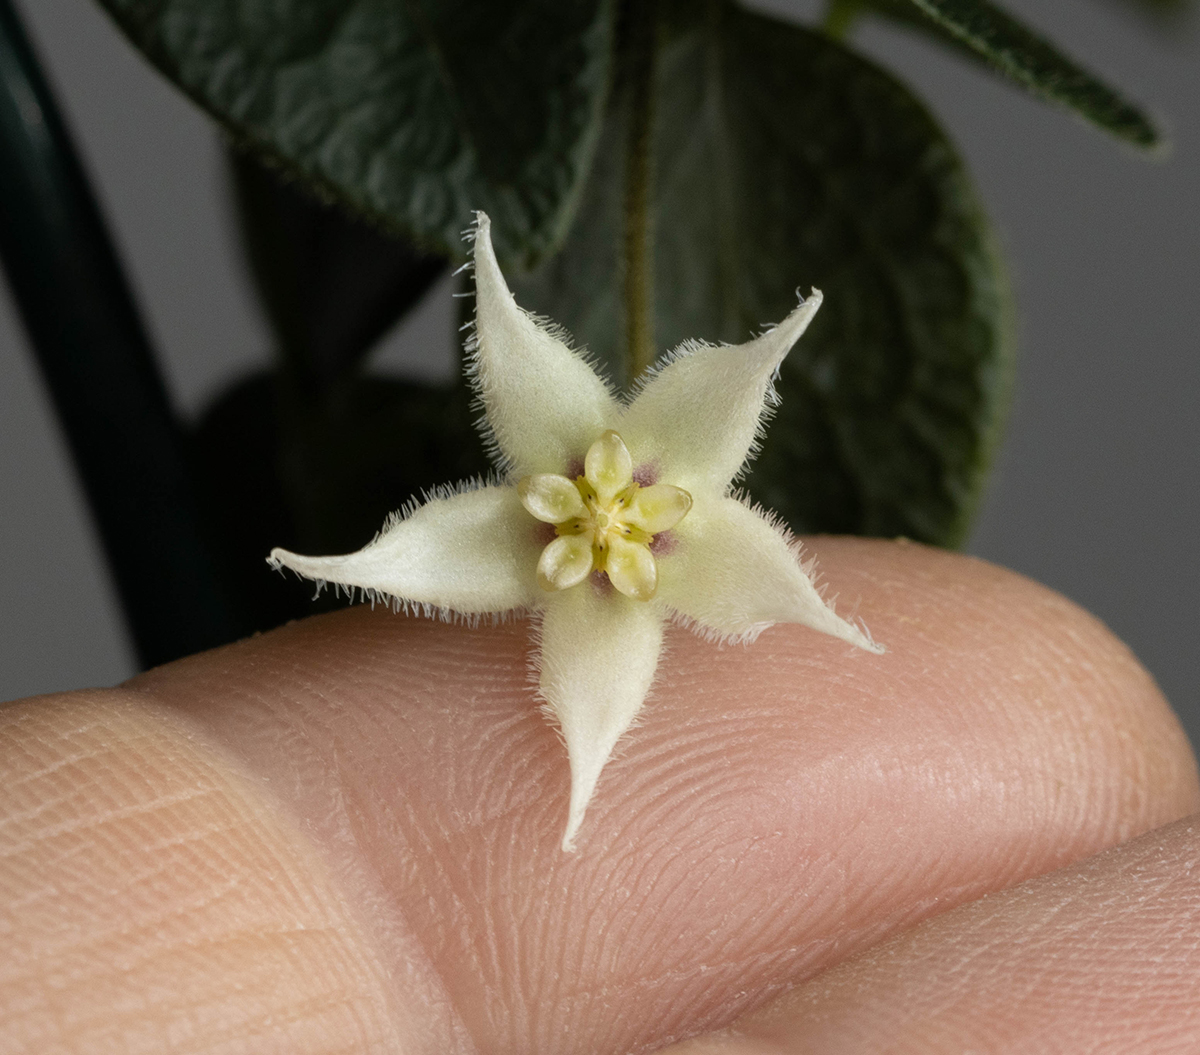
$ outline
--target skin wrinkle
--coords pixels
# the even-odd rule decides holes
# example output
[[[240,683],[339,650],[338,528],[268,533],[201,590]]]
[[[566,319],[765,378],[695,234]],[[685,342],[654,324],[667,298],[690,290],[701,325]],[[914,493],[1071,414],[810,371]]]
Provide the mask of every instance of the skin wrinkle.
[[[19,797],[29,801],[33,804],[25,810],[12,808],[0,824],[0,833],[10,824],[23,824],[37,819],[46,813],[60,811],[81,798],[88,789],[73,782],[66,782],[66,790],[60,794],[47,796],[39,795],[35,785],[52,776],[58,777],[66,767],[54,766],[49,769],[34,770],[26,776],[13,780],[7,789],[15,801]],[[112,751],[102,748],[86,752],[76,752],[73,757],[76,773],[83,767],[89,769],[102,762]],[[65,781],[55,780],[55,785],[61,785]],[[20,791],[26,791],[26,795],[18,796]],[[27,759],[30,753],[25,753]]]
[[[104,747],[88,751],[79,751],[43,764],[40,769],[34,769],[11,780],[8,784],[8,792],[13,795],[27,787],[41,782],[69,768],[77,769],[104,752]],[[4,746],[6,752],[13,749],[28,758],[32,753],[25,744],[8,735],[0,735],[7,742]],[[52,807],[65,799],[48,799],[38,796],[39,805]],[[0,832],[5,825],[19,819],[19,815],[0,817]],[[11,724],[19,726],[25,724],[19,721]],[[66,794],[75,794],[73,787]]]
[[[199,962],[219,960],[231,967],[244,959],[248,946],[252,954],[262,937],[267,936],[280,943],[276,947],[282,951],[293,946],[287,940],[291,934],[304,933],[318,936],[321,932],[304,932],[281,929],[231,937],[189,940],[185,948],[149,949],[145,955],[126,962],[104,964],[102,957],[95,959],[94,979],[102,984],[106,975],[116,969],[127,975],[170,978],[171,974],[154,968],[161,964],[171,968],[180,956]],[[107,1029],[119,1032],[120,1005],[92,1006],[90,1019],[76,1016],[74,1026],[81,1031],[97,1021]],[[331,959],[337,959],[336,939],[332,942],[327,941],[324,949],[306,951],[305,955],[289,959],[309,961],[303,965],[307,971],[319,973]],[[126,1015],[132,1022],[145,1013],[148,1000],[145,992],[126,988],[125,992],[132,996]],[[329,1003],[343,997],[347,987],[330,985],[326,994],[313,998]],[[335,936],[327,929],[323,933],[326,938]],[[82,980],[91,981],[94,977],[88,974]],[[220,955],[228,951],[234,955]]]
[[[218,1043],[222,1040],[236,1040],[239,1047],[243,1047],[245,1042],[261,1038],[265,1039],[278,1036],[281,1031],[291,1032],[298,1042],[302,1040],[313,1019],[319,1018],[321,1013],[337,1005],[336,997],[311,998],[285,1007],[286,1014],[272,1014],[269,1024],[245,1025],[239,1023],[215,1037]],[[339,1052],[356,1053],[362,1050],[364,1045],[370,1043],[369,1029],[365,1028],[351,1014],[350,1022],[361,1026],[358,1030],[343,1030],[347,1034],[337,1038],[338,1047],[330,1050],[333,1055]],[[204,1048],[192,1049],[207,1054],[212,1049],[207,1043]],[[288,1031],[288,1026],[299,1027]]]
[[[124,942],[144,936],[148,938],[161,936],[165,925],[173,921],[189,924],[191,917],[216,903],[238,889],[239,881],[235,878],[226,880],[216,888],[206,887],[189,900],[174,903],[159,912],[146,915],[134,924],[125,919],[115,919],[107,926],[93,924],[93,932],[85,938],[72,929],[63,932],[64,943],[56,947],[50,944],[44,931],[39,936],[39,958],[46,961],[66,953],[78,959],[79,954],[110,943],[115,936]],[[111,954],[112,960],[107,966],[125,969],[136,965],[139,961],[132,949],[125,952],[119,950]],[[149,899],[135,897],[137,879],[122,891],[127,903],[136,904]],[[106,891],[88,908],[103,909]],[[32,963],[27,972],[31,978],[42,968]],[[18,974],[9,976],[5,981],[17,981],[22,977]],[[97,966],[97,971],[104,971],[104,966]]]
[[[665,928],[672,928],[671,938],[658,944],[645,959],[644,972],[669,971],[679,957],[688,958],[688,943],[699,937],[706,937],[713,946],[712,956],[720,959],[722,946],[730,942],[753,941],[752,925],[764,913],[747,902],[728,906],[721,889],[714,890],[712,883],[700,885],[690,892],[686,890],[690,877],[688,870],[680,868],[673,877],[674,881],[667,896],[655,904],[654,889],[648,886],[637,900],[630,899],[631,911],[626,918],[623,936],[635,931],[637,920],[647,917],[663,916]],[[710,841],[696,847],[698,856],[720,867],[731,883],[736,883],[744,862],[753,860],[748,854],[736,859],[715,853]],[[630,968],[620,962],[623,943],[615,948],[610,961],[614,973]],[[753,846],[759,840],[746,838],[730,830],[729,836],[736,836],[741,846]],[[726,824],[708,835],[711,841],[735,826]],[[748,863],[744,870],[752,883],[760,878]],[[689,908],[696,922],[671,925],[673,920],[686,920]],[[729,844],[730,837],[721,841]]]
[[[146,870],[124,875],[122,878],[128,891],[132,891],[163,874],[168,870],[170,864],[159,864]],[[178,836],[166,843],[154,844],[140,838],[136,840],[136,849],[140,854],[153,849],[161,849],[168,845],[172,845],[182,848],[201,838],[197,832],[191,831],[185,836]],[[75,827],[90,835],[113,823],[111,817],[100,818],[93,826],[87,819],[82,819]],[[230,830],[232,826],[228,824],[218,826],[210,826],[204,834],[208,837]],[[56,875],[63,876],[62,856],[56,856],[50,865]],[[172,909],[163,917],[146,921],[146,928],[156,928],[176,910]],[[72,848],[72,857],[81,856],[89,847],[78,841]],[[22,847],[25,854],[35,845],[35,840],[27,840]],[[162,808],[151,803],[147,808],[151,812],[146,815],[151,817],[153,812],[157,812]],[[53,888],[36,892],[46,895],[54,896],[55,892]],[[95,934],[92,940],[102,940],[107,936],[102,933]],[[205,898],[212,890],[207,890],[198,895]],[[60,830],[55,835],[76,834],[72,831],[65,833]],[[189,906],[193,908],[203,904],[202,900]],[[146,818],[138,815],[138,821]]]
[[[706,882],[698,884],[696,875],[688,865],[678,862],[669,862],[666,867],[648,874],[654,876],[643,900],[644,906],[664,921],[695,920],[690,926],[676,926],[660,941],[649,947],[642,943],[622,942],[614,948],[612,957],[605,963],[592,948],[594,941],[589,939],[585,945],[589,950],[589,973],[598,973],[603,966],[608,966],[608,976],[624,979],[635,979],[639,977],[668,977],[679,956],[686,956],[693,945],[695,931],[712,929],[703,909]],[[632,934],[639,920],[652,913],[627,916],[624,922],[626,935]]]
[[[84,825],[92,834],[109,826],[121,827],[126,820],[133,819],[145,821],[157,811],[168,811],[193,800],[207,798],[214,794],[213,789],[193,790],[189,788],[174,795],[161,797],[151,805],[136,803],[120,809],[109,810],[105,816],[83,819],[73,817],[54,824],[41,826],[33,837],[5,848],[0,854],[0,860],[8,856],[20,856],[26,854],[35,842],[44,842],[58,837],[77,834]],[[26,826],[37,821],[44,811],[34,810],[22,815],[14,815],[13,820]]]
[[[740,984],[748,971],[770,972],[773,967],[785,967],[799,960],[816,958],[815,954],[796,947],[760,951],[737,960],[680,967],[667,971],[655,978],[631,979],[620,988],[606,987],[602,989],[571,989],[561,993],[560,1000],[578,1004],[584,1002],[604,1008],[629,1006],[628,992],[622,994],[621,989],[635,991],[660,985],[663,979],[669,980],[676,989],[676,995],[659,1020],[659,1026],[667,1032],[655,1042],[630,1050],[634,1052],[657,1050],[660,1044],[694,1030],[696,1015],[712,1013],[705,1005],[710,1001],[709,991],[715,986],[731,994],[725,1000],[725,1012],[732,1016],[784,988],[784,983],[780,982],[758,993],[747,992]],[[606,1005],[605,1000],[610,996],[624,998]]]

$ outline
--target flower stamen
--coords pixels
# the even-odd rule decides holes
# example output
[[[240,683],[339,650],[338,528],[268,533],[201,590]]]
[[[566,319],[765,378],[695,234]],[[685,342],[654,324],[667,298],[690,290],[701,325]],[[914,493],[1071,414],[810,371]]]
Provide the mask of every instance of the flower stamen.
[[[691,508],[692,498],[686,490],[662,483],[643,487],[634,481],[632,458],[620,435],[609,429],[587,450],[583,474],[574,480],[553,473],[523,477],[516,486],[523,505],[537,520],[555,525],[556,537],[542,552],[537,569],[539,584],[546,590],[562,590],[578,584],[595,571],[604,572],[618,592],[638,600],[649,600],[657,590],[657,564],[649,549],[655,535],[674,527]]]

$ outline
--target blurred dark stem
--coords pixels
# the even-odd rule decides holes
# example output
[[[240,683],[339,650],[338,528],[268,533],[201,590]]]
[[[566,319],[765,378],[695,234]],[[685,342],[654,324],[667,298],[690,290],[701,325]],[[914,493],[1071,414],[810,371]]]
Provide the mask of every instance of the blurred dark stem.
[[[289,181],[254,157],[235,149],[231,154],[233,184],[244,244],[257,286],[279,340],[282,363],[304,397],[319,401],[339,398],[381,336],[423,297],[448,266],[445,257],[425,255],[400,238],[380,231],[336,205],[319,201],[311,191]]]
[[[242,630],[221,590],[200,530],[182,439],[127,284],[75,151],[10,0],[0,2],[0,255],[43,374],[71,448],[108,557],[140,661],[149,667],[236,638]]]
[[[653,222],[651,214],[654,170],[653,157],[653,105],[658,33],[657,0],[633,0],[626,4],[624,30],[630,79],[631,109],[627,144],[623,239],[627,374],[628,383],[634,383],[655,360],[653,264]]]

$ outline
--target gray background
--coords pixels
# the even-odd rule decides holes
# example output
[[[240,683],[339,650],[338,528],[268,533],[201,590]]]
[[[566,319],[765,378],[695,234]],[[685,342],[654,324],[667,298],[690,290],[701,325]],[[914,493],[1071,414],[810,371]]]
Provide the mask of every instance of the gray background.
[[[1174,153],[1166,164],[1148,163],[1100,134],[901,32],[871,27],[856,42],[916,86],[960,143],[1008,252],[1019,310],[1021,356],[1010,427],[969,551],[1048,583],[1096,613],[1142,657],[1200,743],[1200,661],[1194,644],[1200,624],[1200,566],[1195,525],[1200,461],[1200,347],[1200,47],[1194,18],[1181,34],[1167,35],[1105,0],[1009,0],[1007,4],[1164,118],[1173,131]],[[194,414],[220,386],[268,357],[269,335],[249,287],[229,214],[218,138],[209,122],[141,61],[89,0],[20,0],[22,8],[95,180],[158,347],[171,391],[183,413]],[[86,508],[6,291],[0,286],[0,698],[118,681],[133,672],[132,657]],[[445,286],[391,338],[374,363],[379,371],[441,376],[451,369],[452,302]],[[815,6],[805,0],[759,0],[759,6],[810,15]]]

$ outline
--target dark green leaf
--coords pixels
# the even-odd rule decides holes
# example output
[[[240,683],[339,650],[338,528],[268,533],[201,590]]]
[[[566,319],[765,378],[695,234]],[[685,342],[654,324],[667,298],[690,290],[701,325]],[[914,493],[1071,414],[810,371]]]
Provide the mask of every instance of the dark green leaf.
[[[656,89],[656,342],[665,351],[687,338],[741,342],[795,307],[797,287],[819,286],[827,299],[809,332],[785,361],[778,387],[783,401],[747,483],[752,494],[783,514],[796,530],[907,536],[948,545],[963,539],[1002,417],[1009,375],[1006,287],[988,228],[960,159],[928,112],[891,77],[825,37],[729,6],[717,7],[703,20],[681,4],[660,61]],[[517,286],[518,301],[565,324],[617,378],[622,360],[618,262],[627,93],[616,93],[598,159],[566,249]]]
[[[871,5],[884,14],[974,52],[994,68],[1046,100],[1067,107],[1111,134],[1145,148],[1156,147],[1162,139],[1148,116],[1032,30],[987,0],[871,0]]]
[[[100,0],[138,46],[171,79],[220,120],[239,142],[252,146],[295,175],[434,251],[461,255],[460,235],[478,208],[490,213],[501,251],[533,258],[555,245],[564,234],[578,188],[589,166],[607,87],[611,45],[612,0],[260,0]]]
[[[324,203],[285,182],[250,155],[234,151],[231,161],[243,239],[252,271],[285,358],[303,384],[315,394],[347,379],[383,333],[416,303],[446,267],[446,258],[421,254],[405,240],[385,234],[338,207]]]

